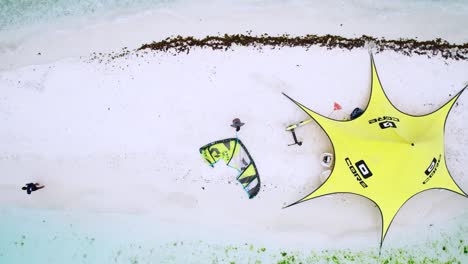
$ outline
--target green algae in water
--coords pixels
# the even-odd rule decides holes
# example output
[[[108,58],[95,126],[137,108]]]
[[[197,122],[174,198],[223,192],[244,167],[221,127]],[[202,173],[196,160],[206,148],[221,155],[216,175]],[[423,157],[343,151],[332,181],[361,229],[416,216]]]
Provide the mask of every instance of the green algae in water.
[[[343,250],[303,251],[276,250],[265,247],[255,247],[251,244],[235,245],[221,246],[223,245],[209,244],[201,241],[195,242],[185,241],[182,246],[179,242],[175,248],[173,242],[159,248],[154,254],[167,263],[178,263],[186,257],[189,251],[193,260],[202,261],[206,263],[250,263],[254,264],[267,263],[287,264],[312,263],[373,263],[396,264],[398,263],[411,264],[421,263],[426,264],[443,264],[464,263],[466,252],[457,250],[459,242],[459,240],[455,240],[455,247],[448,241],[438,241],[438,244],[444,244],[445,246],[434,248],[431,247],[432,256],[426,255],[428,249],[427,244],[432,245],[432,242],[406,248],[383,249],[380,256],[378,247],[362,251]],[[126,262],[121,258],[116,263],[132,263],[144,263],[144,261],[140,262],[135,262],[137,256],[145,255],[146,248],[144,246],[140,248],[140,252],[133,252],[135,259],[127,259]],[[121,249],[122,253],[129,249]],[[466,245],[462,250],[468,250]],[[130,252],[126,252],[124,255],[128,256]],[[252,251],[252,247],[258,248]],[[266,255],[265,252],[271,252]]]
[[[41,259],[38,263],[67,263],[71,264],[80,263],[131,263],[135,264],[148,263],[186,263],[187,258],[193,263],[245,263],[249,264],[266,263],[296,264],[303,263],[384,263],[388,264],[401,263],[421,263],[425,264],[468,263],[468,246],[464,238],[468,232],[468,226],[465,222],[466,217],[460,217],[462,221],[452,226],[449,233],[437,234],[438,239],[433,239],[408,246],[391,248],[383,246],[379,255],[379,246],[359,251],[346,249],[336,250],[289,250],[249,241],[236,243],[230,242],[208,242],[201,240],[188,240],[181,237],[157,241],[156,236],[146,237],[139,233],[128,235],[123,238],[115,236],[117,229],[109,228],[109,224],[100,227],[103,233],[77,230],[78,222],[72,226],[67,221],[55,222],[48,220],[45,228],[37,228],[36,218],[18,217],[6,217],[5,223],[21,223],[21,228],[4,230],[4,236],[0,237],[0,263],[26,263],[28,259],[33,258]],[[31,226],[25,226],[23,222],[15,221],[19,218],[24,219],[30,219]],[[122,219],[126,224],[130,220]],[[56,227],[65,222],[60,228]]]
[[[148,263],[155,261],[166,263],[181,263],[189,257],[195,263],[249,263],[253,264],[268,263],[286,264],[313,263],[381,263],[390,264],[403,263],[407,264],[416,263],[432,264],[453,263],[465,263],[467,246],[463,246],[462,251],[448,243],[445,251],[441,246],[432,256],[426,256],[427,248],[424,244],[417,248],[401,249],[383,249],[383,254],[379,257],[378,248],[370,249],[366,251],[353,251],[349,250],[299,251],[280,250],[264,247],[259,247],[255,250],[251,250],[252,245],[230,245],[226,246],[201,242],[184,241],[184,244],[172,242],[155,247],[136,243],[123,244],[114,250],[112,255],[107,258],[114,263],[129,263],[133,264]],[[81,259],[87,263],[95,263],[93,256],[89,254],[95,248],[88,243],[83,243],[83,247],[80,255]],[[460,244],[457,239],[455,244]]]

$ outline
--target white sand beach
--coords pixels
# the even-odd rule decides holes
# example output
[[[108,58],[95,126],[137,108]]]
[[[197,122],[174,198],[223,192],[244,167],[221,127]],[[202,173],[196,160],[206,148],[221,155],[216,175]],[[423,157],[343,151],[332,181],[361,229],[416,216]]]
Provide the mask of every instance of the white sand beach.
[[[92,58],[92,53],[119,51],[124,47],[131,49],[175,35],[200,37],[225,33],[280,34],[334,34],[346,37],[367,35],[389,38],[407,37],[428,40],[440,37],[453,43],[468,43],[468,29],[459,23],[468,8],[465,3],[457,10],[439,9],[437,5],[424,7],[399,4],[373,5],[364,0],[332,6],[298,2],[269,4],[263,2],[238,4],[227,15],[227,8],[211,8],[174,6],[81,21],[75,18],[43,27],[3,31],[0,40],[0,171],[0,216],[5,223],[0,230],[0,263],[172,263],[277,263],[282,260],[294,263],[332,263],[334,257],[341,263],[353,262],[346,255],[368,263],[379,263],[389,257],[420,261],[427,257],[435,262],[468,261],[466,238],[468,234],[468,199],[446,190],[431,190],[413,197],[401,209],[394,220],[379,255],[381,217],[378,208],[369,200],[352,194],[335,194],[283,209],[320,186],[320,153],[332,151],[331,143],[321,128],[314,122],[295,130],[303,146],[288,146],[293,140],[286,126],[309,117],[284,96],[283,92],[321,114],[340,120],[347,117],[355,107],[366,108],[370,90],[369,49],[342,50],[317,47],[303,48],[268,48],[234,47],[228,51],[194,48],[187,54],[174,54],[145,50],[104,62]],[[390,100],[401,111],[415,115],[430,113],[442,106],[468,84],[468,61],[414,55],[410,57],[388,50],[373,54],[381,81]],[[246,123],[239,134],[256,163],[262,183],[259,195],[250,200],[235,179],[237,172],[220,163],[210,169],[197,150],[209,142],[236,136],[229,124],[236,116]],[[445,150],[447,167],[458,186],[468,193],[468,177],[464,171],[468,161],[468,96],[465,91],[451,111],[445,126]],[[28,182],[41,182],[47,187],[28,195],[19,188]],[[333,112],[334,101],[344,108]],[[431,12],[445,21],[437,24]]]

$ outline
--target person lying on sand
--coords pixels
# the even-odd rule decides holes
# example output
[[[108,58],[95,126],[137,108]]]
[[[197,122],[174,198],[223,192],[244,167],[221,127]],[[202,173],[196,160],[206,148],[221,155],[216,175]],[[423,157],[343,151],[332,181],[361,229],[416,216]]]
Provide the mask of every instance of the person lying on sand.
[[[22,187],[22,190],[26,190],[28,195],[30,195],[32,191],[35,191],[43,188],[46,187],[38,183],[27,183],[26,186]]]

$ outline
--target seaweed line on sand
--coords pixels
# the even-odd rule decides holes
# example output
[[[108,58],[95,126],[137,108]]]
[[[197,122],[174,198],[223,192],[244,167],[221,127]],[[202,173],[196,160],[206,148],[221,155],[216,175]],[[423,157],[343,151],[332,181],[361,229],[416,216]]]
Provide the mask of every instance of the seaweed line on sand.
[[[221,36],[208,36],[199,39],[192,36],[185,37],[181,36],[170,37],[163,40],[141,45],[140,47],[132,51],[127,48],[123,48],[121,52],[107,54],[99,53],[93,53],[90,60],[99,60],[99,62],[106,62],[128,55],[133,52],[144,51],[152,51],[170,53],[174,55],[182,53],[188,54],[193,48],[210,48],[213,50],[233,50],[234,46],[253,47],[260,50],[267,46],[272,49],[286,47],[302,47],[307,49],[313,46],[324,47],[328,49],[332,49],[336,48],[349,50],[362,48],[366,48],[375,53],[390,50],[406,56],[419,55],[424,55],[430,58],[432,57],[439,56],[445,59],[462,60],[468,60],[468,43],[458,44],[453,44],[439,38],[433,40],[421,41],[414,39],[394,39],[377,38],[365,35],[355,38],[350,38],[334,35],[316,35],[292,36],[285,34],[278,36],[271,36],[264,34],[257,36],[251,35],[251,31],[246,34],[235,34],[233,35],[225,34]]]

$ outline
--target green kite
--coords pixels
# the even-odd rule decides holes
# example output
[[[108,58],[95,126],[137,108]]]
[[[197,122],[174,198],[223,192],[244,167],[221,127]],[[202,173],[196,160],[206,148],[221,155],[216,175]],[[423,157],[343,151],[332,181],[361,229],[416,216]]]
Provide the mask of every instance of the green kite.
[[[219,140],[200,147],[199,151],[205,161],[212,167],[219,161],[224,160],[226,165],[237,170],[239,174],[236,179],[239,181],[250,199],[256,196],[260,190],[261,183],[255,163],[245,146],[238,138],[229,138],[227,139]]]
[[[467,196],[454,181],[449,172],[446,165],[444,147],[444,130],[446,119],[452,107],[466,87],[439,109],[427,115],[415,116],[401,112],[389,101],[381,85],[374,62],[371,55],[371,95],[366,109],[363,114],[354,120],[346,121],[339,121],[330,119],[313,111],[284,94],[318,123],[328,136],[332,144],[335,156],[333,169],[328,179],[316,190],[288,207],[317,197],[335,193],[351,193],[363,196],[374,202],[380,210],[382,218],[381,246],[392,222],[399,209],[412,197],[424,191],[432,189],[445,189],[462,195]]]

